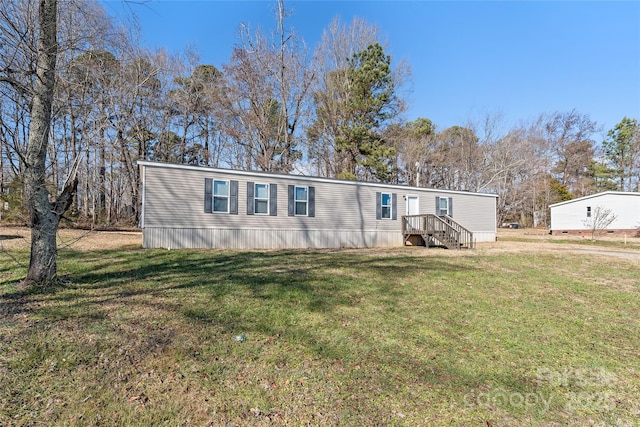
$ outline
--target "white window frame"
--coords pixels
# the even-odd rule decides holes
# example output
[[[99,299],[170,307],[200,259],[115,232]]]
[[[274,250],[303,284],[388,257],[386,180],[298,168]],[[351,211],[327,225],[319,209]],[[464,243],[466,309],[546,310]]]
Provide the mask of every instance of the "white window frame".
[[[440,206],[438,206],[438,216],[445,216],[449,215],[449,201],[448,197],[441,197],[440,196],[439,201]],[[445,205],[444,209],[442,206],[443,202],[442,202],[444,200]]]
[[[308,216],[309,208],[309,186],[294,186],[294,216]],[[305,189],[306,195],[305,199],[297,199],[298,193],[297,189]],[[303,214],[298,213],[298,203],[304,203],[305,209],[305,213]]]
[[[266,183],[254,183],[254,215],[270,215],[270,184]],[[257,206],[259,201],[266,202],[266,212],[258,212]],[[258,197],[258,189],[257,191],[258,186],[266,187],[266,197]]]
[[[230,209],[230,198],[231,186],[229,180],[220,180],[214,179],[212,185],[212,213],[229,213]],[[216,194],[216,183],[226,183],[227,195],[222,195]],[[216,199],[226,199],[226,210],[216,210]]]
[[[380,198],[380,207],[381,211],[380,214],[380,218],[383,220],[391,220],[393,215],[392,213],[393,211],[393,197],[392,193],[386,193],[382,192]],[[388,196],[388,204],[384,203],[385,196]],[[388,216],[385,216],[385,208],[388,208]]]

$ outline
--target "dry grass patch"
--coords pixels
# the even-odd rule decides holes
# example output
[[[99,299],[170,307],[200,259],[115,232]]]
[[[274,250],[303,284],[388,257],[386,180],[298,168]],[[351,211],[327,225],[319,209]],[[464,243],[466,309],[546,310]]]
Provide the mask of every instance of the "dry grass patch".
[[[518,242],[518,252],[509,252],[500,242],[464,252],[402,248],[391,251],[272,251],[264,252],[143,250],[139,249],[91,251],[62,249],[60,271],[69,282],[46,292],[18,290],[15,285],[29,256],[24,249],[5,250],[0,271],[0,425],[460,425],[633,425],[640,414],[636,391],[640,388],[639,277],[636,261],[540,250],[534,243]]]

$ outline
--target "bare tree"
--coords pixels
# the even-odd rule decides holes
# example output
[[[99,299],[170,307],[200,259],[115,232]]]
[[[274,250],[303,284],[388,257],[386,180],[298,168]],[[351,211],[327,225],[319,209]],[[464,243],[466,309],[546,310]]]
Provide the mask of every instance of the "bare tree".
[[[583,224],[590,230],[591,236],[591,240],[595,241],[597,235],[608,229],[609,226],[617,219],[617,215],[609,208],[605,208],[601,206],[595,206],[591,211],[591,216],[583,221]]]
[[[302,154],[298,146],[298,132],[307,112],[309,97],[309,89],[314,78],[305,44],[299,36],[285,25],[287,13],[281,0],[277,4],[276,16],[277,24],[276,30],[270,39],[257,30],[253,35],[245,25],[241,28],[242,43],[234,48],[230,63],[222,67],[225,80],[224,98],[221,103],[221,109],[218,113],[219,123],[224,124],[227,133],[244,148],[247,156],[244,167],[256,167],[262,170],[290,172]]]
[[[434,154],[436,143],[436,129],[432,121],[426,118],[417,118],[416,120],[400,124],[391,125],[385,131],[385,138],[393,142],[396,150],[396,161],[395,166],[398,171],[398,182],[418,186],[431,186],[435,176],[434,159]]]
[[[349,85],[349,60],[357,53],[365,50],[368,46],[381,42],[379,28],[359,18],[355,18],[348,26],[344,24],[336,17],[323,32],[322,39],[315,52],[314,59],[314,67],[317,78],[314,83],[313,90],[313,97],[315,112],[314,122],[307,128],[307,137],[309,157],[318,174],[323,176],[336,177],[341,170],[346,169],[347,153],[339,151],[337,139],[340,133],[340,129],[346,124],[349,118],[347,110],[343,107],[347,104]]]
[[[549,148],[550,164],[551,168],[549,172],[559,183],[565,186],[575,196],[579,197],[592,193],[593,180],[590,176],[590,164],[594,156],[594,142],[591,137],[598,129],[597,124],[587,115],[579,113],[575,110],[563,113],[559,112],[543,117],[544,125],[543,132]]]
[[[58,21],[57,0],[39,0],[37,10],[37,25],[33,28],[21,26],[20,11],[30,11],[30,4],[23,2],[4,2],[1,14],[3,35],[11,44],[8,50],[3,52],[0,67],[3,71],[4,79],[14,90],[24,94],[30,99],[28,136],[26,146],[21,159],[24,165],[23,170],[25,197],[30,216],[31,236],[31,252],[29,268],[25,282],[34,284],[43,285],[55,280],[57,276],[57,255],[56,234],[60,218],[71,205],[77,182],[73,175],[69,176],[61,193],[52,201],[48,186],[46,166],[56,75],[56,63],[58,50],[57,25]],[[26,80],[11,77],[18,72],[36,78]],[[34,52],[30,60],[15,62],[16,57],[27,58]],[[37,40],[35,46],[27,42]]]

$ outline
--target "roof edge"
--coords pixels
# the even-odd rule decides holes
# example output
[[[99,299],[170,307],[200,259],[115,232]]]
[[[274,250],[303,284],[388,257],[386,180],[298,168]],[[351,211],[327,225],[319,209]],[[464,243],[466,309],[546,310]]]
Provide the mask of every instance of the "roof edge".
[[[606,195],[611,195],[640,196],[640,192],[635,192],[613,191],[606,191],[604,192],[598,193],[586,196],[557,203],[549,205],[549,208],[563,205],[568,204],[575,202]]]

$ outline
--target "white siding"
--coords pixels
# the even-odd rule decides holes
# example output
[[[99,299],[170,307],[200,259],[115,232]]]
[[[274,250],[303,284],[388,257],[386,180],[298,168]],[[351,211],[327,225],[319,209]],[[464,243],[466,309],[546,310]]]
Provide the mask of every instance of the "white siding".
[[[587,230],[588,228],[584,223],[589,219],[587,216],[587,207],[591,207],[592,215],[596,208],[610,209],[618,218],[607,228],[612,230],[633,229],[640,227],[640,193],[607,192],[552,205],[550,206],[551,216],[551,228],[553,231],[572,230]]]
[[[492,195],[434,190],[418,188],[261,173],[253,173],[188,166],[169,165],[146,162],[140,162],[144,172],[143,205],[143,247],[200,248],[269,248],[381,247],[402,246],[401,219],[406,209],[405,195],[419,195],[420,213],[435,213],[435,197],[453,197],[453,218],[474,233],[476,241],[495,241],[496,213],[496,197]],[[206,178],[238,181],[238,214],[216,213],[204,213],[204,182]],[[247,182],[277,184],[277,216],[261,215],[247,215]],[[288,216],[288,185],[311,186],[315,188],[315,217]],[[396,193],[397,220],[376,220],[376,192]]]

